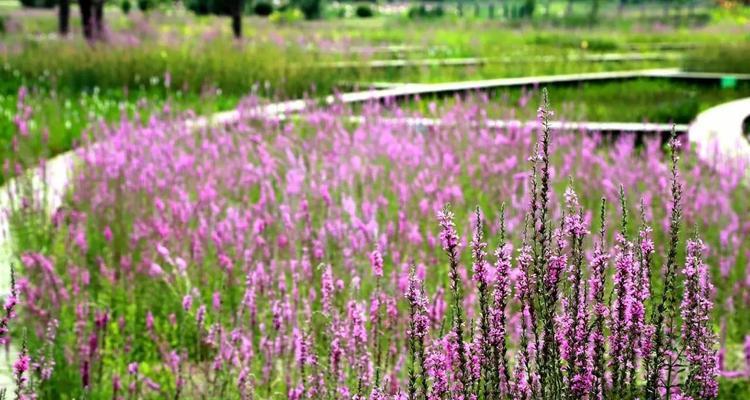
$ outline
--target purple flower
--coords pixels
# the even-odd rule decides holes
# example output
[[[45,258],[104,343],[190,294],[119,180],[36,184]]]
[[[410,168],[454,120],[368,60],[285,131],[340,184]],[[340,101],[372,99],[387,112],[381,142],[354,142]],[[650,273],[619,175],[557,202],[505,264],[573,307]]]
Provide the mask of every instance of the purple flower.
[[[428,306],[428,302],[424,292],[423,282],[422,282],[413,271],[409,276],[409,285],[406,293],[406,297],[410,305],[412,312],[412,327],[409,329],[408,334],[416,338],[422,339],[427,336],[429,328],[429,320],[427,306]]]
[[[379,278],[383,276],[383,258],[379,250],[375,249],[370,255],[370,260],[373,276]]]
[[[13,366],[14,371],[16,375],[21,375],[28,371],[30,363],[30,357],[26,354],[21,354],[15,362]]]
[[[184,311],[188,311],[191,309],[192,305],[192,296],[189,294],[188,294],[184,296],[182,302],[182,307]]]
[[[709,276],[708,267],[703,261],[703,253],[705,246],[701,240],[688,240],[686,262],[683,272],[685,279],[685,288],[681,305],[681,313],[683,321],[682,330],[682,343],[684,350],[684,356],[687,363],[687,375],[683,389],[684,393],[695,398],[707,399],[718,397],[718,384],[717,380],[718,372],[714,334],[711,328],[711,314],[713,306],[711,299],[713,288]]]
[[[133,362],[129,364],[128,365],[127,370],[130,375],[136,375],[138,374],[139,366],[137,362]]]
[[[455,249],[459,244],[459,240],[456,231],[454,221],[454,214],[450,210],[446,209],[437,213],[441,228],[439,236],[443,250],[448,251],[451,249]]]

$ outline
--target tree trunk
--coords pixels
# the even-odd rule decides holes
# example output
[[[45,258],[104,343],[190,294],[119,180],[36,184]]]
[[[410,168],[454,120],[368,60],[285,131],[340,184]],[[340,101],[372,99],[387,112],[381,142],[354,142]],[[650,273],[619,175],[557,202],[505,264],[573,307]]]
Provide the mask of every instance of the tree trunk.
[[[92,0],[79,0],[79,4],[81,17],[82,28],[84,37],[88,40],[92,40],[94,37],[94,31],[92,13]]]
[[[60,36],[66,36],[69,32],[70,7],[70,3],[69,0],[60,0],[59,5],[58,11],[59,31]]]
[[[104,38],[104,17],[103,12],[104,0],[95,0],[93,4],[93,12],[94,34],[95,38],[100,40]]]
[[[242,17],[244,5],[244,0],[233,0],[231,4],[231,21],[232,29],[234,37],[238,39],[242,37]]]
[[[573,2],[572,0],[568,0],[565,12],[565,17],[569,17],[572,15],[573,11]]]

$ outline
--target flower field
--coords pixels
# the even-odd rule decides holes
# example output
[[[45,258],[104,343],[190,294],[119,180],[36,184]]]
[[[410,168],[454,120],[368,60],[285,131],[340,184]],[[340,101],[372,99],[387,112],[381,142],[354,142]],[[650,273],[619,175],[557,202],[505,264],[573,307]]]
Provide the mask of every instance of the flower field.
[[[73,181],[61,207],[48,219],[38,199],[17,193],[21,208],[11,217],[19,269],[17,317],[10,324],[24,326],[23,347],[32,360],[27,370],[17,365],[19,389],[46,399],[61,391],[74,398],[535,398],[664,396],[667,390],[675,398],[714,398],[720,377],[743,375],[747,369],[742,344],[750,328],[750,317],[740,312],[750,297],[746,272],[748,187],[744,182],[746,164],[704,165],[685,144],[625,134],[610,136],[544,129],[546,120],[557,117],[546,107],[540,108],[537,128],[482,128],[487,98],[476,97],[452,106],[431,105],[429,117],[439,117],[444,124],[425,128],[399,123],[399,117],[421,117],[392,103],[364,105],[362,123],[352,123],[353,110],[343,105],[311,109],[292,119],[267,118],[253,112],[260,99],[244,99],[237,122],[193,129],[183,115],[166,112],[99,126],[91,133],[97,142],[78,149]]]
[[[750,241],[750,98],[750,5],[745,1],[694,2],[515,0],[499,2],[351,2],[328,0],[184,0],[0,0],[0,306],[0,400],[282,399],[309,400],[701,400],[750,398]]]

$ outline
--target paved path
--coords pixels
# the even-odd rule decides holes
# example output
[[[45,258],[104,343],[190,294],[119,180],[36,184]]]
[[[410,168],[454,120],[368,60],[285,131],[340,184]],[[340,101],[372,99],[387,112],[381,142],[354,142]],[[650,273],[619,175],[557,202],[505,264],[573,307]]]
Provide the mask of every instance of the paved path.
[[[584,82],[594,80],[602,81],[613,80],[623,80],[643,78],[666,79],[693,81],[704,81],[719,80],[726,77],[732,77],[739,81],[750,81],[750,74],[740,74],[705,72],[689,72],[683,71],[678,68],[664,68],[662,69],[652,69],[625,71],[606,72],[560,75],[551,75],[539,77],[545,80],[536,82],[551,84],[561,83]],[[442,89],[446,85],[463,85],[472,82],[482,85],[490,85],[489,89],[518,86],[530,86],[528,78],[503,78],[497,79],[435,84],[427,83],[374,82],[357,84],[359,87],[379,90],[399,88],[403,90],[418,87],[426,91],[436,87]]]
[[[345,103],[353,103],[390,98],[400,99],[424,95],[441,95],[459,92],[489,90],[510,87],[568,83],[602,81],[625,80],[643,78],[681,79],[688,80],[717,80],[727,76],[731,76],[738,80],[750,80],[750,74],[696,73],[684,72],[677,68],[667,68],[665,69],[654,69],[585,73],[508,78],[429,84],[404,84],[379,90],[375,89],[349,93],[341,95],[339,99]],[[334,96],[329,96],[325,101],[330,102],[334,101]]]
[[[676,61],[680,59],[680,55],[676,53],[662,52],[641,53],[635,52],[633,53],[610,53],[561,56],[552,55],[529,57],[474,57],[452,58],[405,59],[396,59],[361,61],[341,61],[322,64],[321,66],[328,68],[368,68],[372,69],[391,68],[448,66],[476,66],[492,64],[516,64],[539,63],[555,63],[606,62],[649,61],[662,61],[669,60]]]
[[[750,168],[750,141],[743,131],[743,122],[746,118],[750,118],[750,98],[745,98],[716,106],[698,115],[688,131],[689,141],[696,144],[699,156],[714,165],[725,162],[740,161]]]
[[[591,132],[614,133],[624,132],[635,133],[656,133],[671,132],[673,128],[678,133],[684,133],[688,132],[689,126],[685,124],[636,123],[624,122],[599,122],[577,121],[550,121],[550,127],[555,130],[566,130],[584,132]],[[447,126],[446,122],[439,119],[429,118],[415,118],[379,118],[378,122],[389,124],[404,124],[408,126],[424,127],[437,126]],[[538,126],[538,122],[533,120],[525,121],[515,120],[487,120],[481,123],[473,124],[477,127],[481,126],[493,129],[501,129],[519,127],[531,127]],[[354,123],[361,123],[365,121],[365,118],[360,116],[353,116],[348,119]]]

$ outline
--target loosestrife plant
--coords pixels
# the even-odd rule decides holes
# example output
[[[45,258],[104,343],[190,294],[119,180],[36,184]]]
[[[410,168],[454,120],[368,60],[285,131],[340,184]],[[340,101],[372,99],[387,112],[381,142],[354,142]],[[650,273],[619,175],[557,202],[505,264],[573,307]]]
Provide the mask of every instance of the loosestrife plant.
[[[669,141],[670,165],[663,163],[660,142],[648,141],[638,150],[631,135],[602,146],[604,139],[551,131],[549,121],[552,115],[545,93],[537,127],[491,131],[476,124],[476,104],[445,111],[444,124],[422,131],[376,117],[404,112],[379,103],[364,106],[364,122],[354,129],[343,122],[351,115],[340,105],[303,114],[300,122],[258,118],[253,114],[226,126],[195,128],[167,116],[103,126],[99,143],[80,149],[71,191],[40,234],[29,235],[17,257],[23,265],[19,322],[32,333],[16,367],[24,395],[109,398],[470,399],[708,399],[717,397],[717,341],[711,320],[719,286],[710,283],[716,257],[696,235],[683,247],[680,231],[683,221],[713,223],[737,217],[732,208],[708,195],[713,190],[725,199],[743,191],[734,172],[724,172],[720,183],[708,180],[703,169],[680,175],[678,139]],[[46,210],[18,193],[22,207],[11,221],[33,221],[38,230]],[[640,213],[630,211],[631,197],[641,194]],[[571,177],[561,197],[555,191],[564,175]],[[612,223],[609,204],[618,204],[619,222]],[[603,188],[592,194],[575,188]],[[531,151],[528,164],[517,156]],[[643,172],[626,170],[636,164]]]

